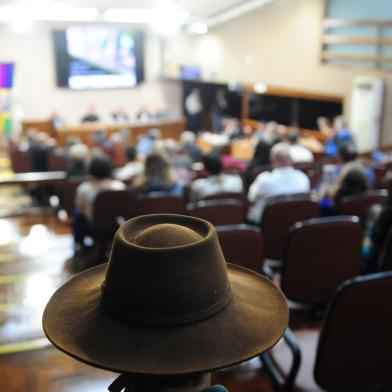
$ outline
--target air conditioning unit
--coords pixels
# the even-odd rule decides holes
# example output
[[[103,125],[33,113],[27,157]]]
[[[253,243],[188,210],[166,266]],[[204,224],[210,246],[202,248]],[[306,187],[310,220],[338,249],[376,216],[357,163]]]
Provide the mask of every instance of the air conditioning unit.
[[[360,152],[376,149],[380,146],[380,135],[384,97],[384,87],[385,83],[383,79],[369,76],[358,76],[353,79],[351,114],[351,128],[357,143],[358,148]]]

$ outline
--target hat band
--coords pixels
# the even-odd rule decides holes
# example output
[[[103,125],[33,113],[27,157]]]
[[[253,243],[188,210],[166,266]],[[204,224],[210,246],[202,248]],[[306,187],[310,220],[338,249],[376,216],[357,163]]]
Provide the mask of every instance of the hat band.
[[[178,325],[200,321],[208,318],[222,311],[232,300],[232,294],[230,286],[229,284],[224,293],[217,302],[205,309],[196,312],[185,314],[165,316],[158,315],[134,314],[123,310],[127,307],[120,301],[113,301],[108,292],[104,282],[101,287],[101,303],[109,313],[120,320],[130,323],[137,323],[151,325],[166,325],[164,326]]]

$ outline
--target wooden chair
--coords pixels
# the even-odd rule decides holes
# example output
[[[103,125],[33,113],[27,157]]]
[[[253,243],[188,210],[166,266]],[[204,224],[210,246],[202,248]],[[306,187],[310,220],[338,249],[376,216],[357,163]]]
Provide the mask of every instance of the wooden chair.
[[[339,215],[354,215],[359,217],[363,223],[366,218],[367,214],[370,208],[374,204],[385,202],[388,196],[388,191],[384,189],[379,190],[371,190],[354,195],[342,198],[339,209]]]
[[[188,214],[208,221],[216,226],[223,225],[241,224],[246,223],[246,220],[244,204],[238,200],[232,199],[224,199],[220,200],[214,200],[200,201],[192,204],[188,204],[187,209]]]
[[[329,303],[320,334],[307,331],[298,330],[295,335],[290,332],[290,341],[285,340],[287,344],[279,343],[269,352],[260,356],[276,382],[280,385],[281,390],[291,391],[298,373],[296,385],[298,390],[325,391],[370,391],[387,392],[392,390],[392,374],[390,370],[390,355],[392,348],[392,315],[390,311],[392,294],[392,272],[383,272],[354,278],[343,283],[334,293]],[[306,356],[302,355],[302,362],[299,346],[315,346],[317,350],[306,350]],[[291,368],[287,360],[292,352],[295,359]],[[312,369],[314,377],[310,374]]]
[[[282,196],[270,199],[265,206],[261,223],[261,227],[264,236],[265,252],[265,257],[274,260],[281,260],[284,246],[288,232],[291,226],[297,222],[313,218],[320,217],[320,208],[319,203],[308,195],[301,194],[299,195]]]
[[[281,279],[281,287],[288,299],[305,304],[316,305],[325,304],[335,289],[346,280],[359,275],[361,266],[361,251],[363,236],[362,228],[357,217],[351,216],[340,216],[336,217],[327,217],[309,220],[295,224],[289,231],[283,256],[283,265]]]
[[[150,193],[141,195],[137,197],[135,213],[136,216],[150,214],[166,213],[175,214],[185,214],[185,203],[183,197],[175,196],[166,192],[150,192]]]
[[[241,224],[239,225],[233,225],[217,226],[216,229],[221,247],[224,255],[227,262],[233,263],[255,271],[261,274],[263,265],[263,240],[261,231],[259,228],[249,225]]]

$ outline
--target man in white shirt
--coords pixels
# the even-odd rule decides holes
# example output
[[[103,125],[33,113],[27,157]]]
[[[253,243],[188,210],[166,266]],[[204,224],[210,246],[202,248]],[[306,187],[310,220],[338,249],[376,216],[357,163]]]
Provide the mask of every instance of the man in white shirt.
[[[260,223],[264,207],[267,199],[273,197],[283,195],[301,193],[308,193],[310,190],[310,183],[309,179],[303,172],[292,167],[292,160],[290,154],[290,146],[285,143],[279,143],[272,148],[271,153],[271,159],[274,169],[270,172],[264,172],[258,175],[250,187],[248,194],[248,199],[251,204],[248,214],[248,219],[256,224]]]
[[[116,170],[114,174],[115,178],[122,181],[128,181],[132,179],[143,172],[144,168],[143,162],[137,160],[137,151],[135,147],[130,145],[125,148],[125,155],[128,161],[124,166]]]
[[[313,162],[314,159],[313,154],[309,149],[303,146],[298,144],[298,133],[296,132],[289,132],[286,137],[287,141],[290,146],[290,153],[291,159],[293,163],[298,163]]]
[[[188,115],[189,128],[192,132],[196,133],[200,130],[201,126],[201,114],[203,109],[200,96],[200,92],[198,88],[193,88],[190,93],[185,100],[185,108]]]
[[[215,154],[211,154],[204,157],[204,165],[209,174],[208,178],[197,179],[192,182],[190,190],[190,198],[192,202],[197,201],[211,195],[228,192],[239,193],[243,192],[243,183],[241,177],[235,174],[227,174],[223,173],[223,165],[221,157]]]

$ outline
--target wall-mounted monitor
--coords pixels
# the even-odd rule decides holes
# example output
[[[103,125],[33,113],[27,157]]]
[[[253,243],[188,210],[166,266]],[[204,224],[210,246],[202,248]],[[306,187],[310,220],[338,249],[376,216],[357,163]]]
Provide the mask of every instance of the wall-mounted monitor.
[[[180,68],[180,78],[184,80],[200,80],[201,78],[201,67],[198,65],[181,65]]]
[[[94,27],[75,26],[62,30],[54,30],[54,39],[57,80],[58,86],[76,90],[95,89],[130,88],[136,86],[144,80],[144,46],[143,33],[114,27]]]
[[[0,63],[0,88],[11,89],[13,85],[14,64],[12,63]]]

